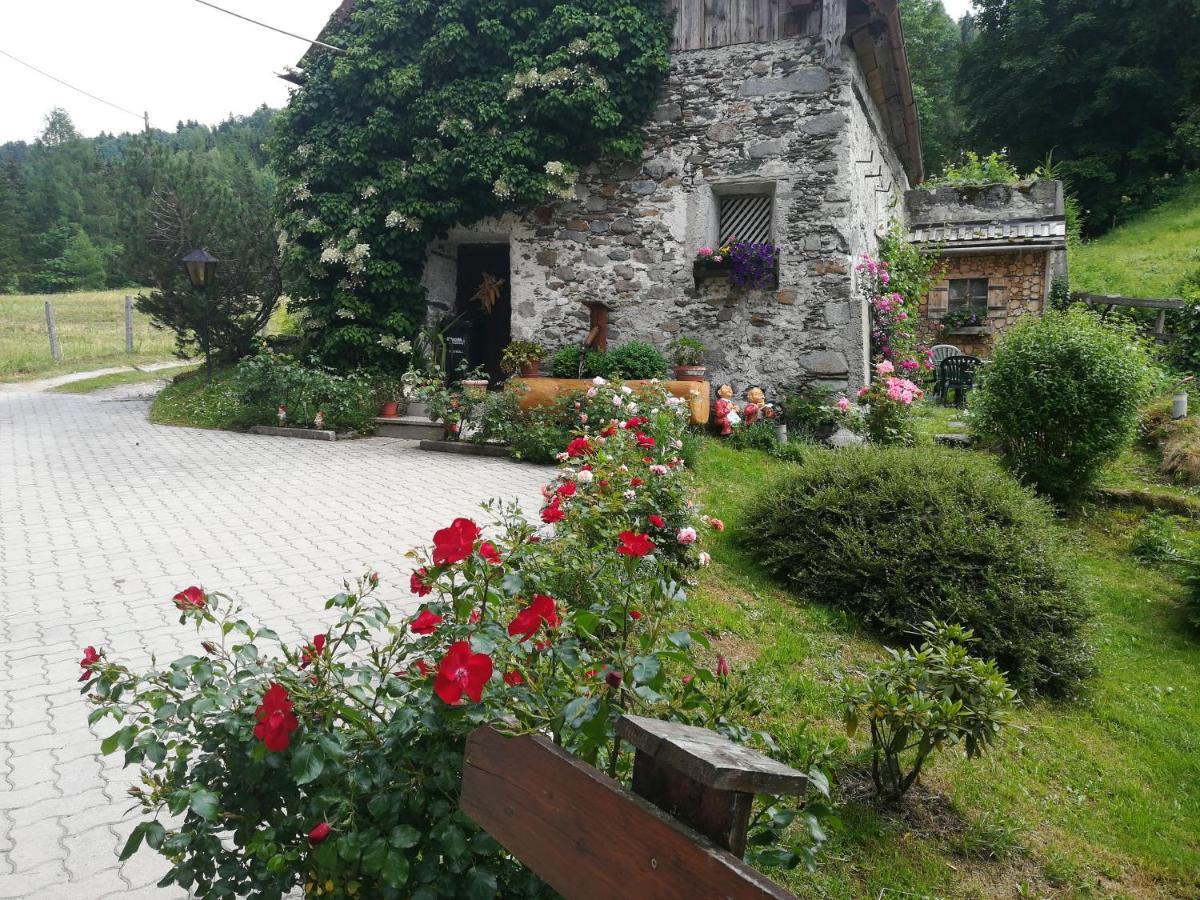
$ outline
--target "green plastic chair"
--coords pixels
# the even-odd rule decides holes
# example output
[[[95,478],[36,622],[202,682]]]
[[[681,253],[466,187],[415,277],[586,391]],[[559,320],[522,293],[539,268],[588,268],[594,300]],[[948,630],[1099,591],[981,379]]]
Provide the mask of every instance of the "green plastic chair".
[[[954,355],[944,358],[938,368],[938,384],[941,388],[937,398],[944,404],[948,403],[951,392],[955,394],[955,405],[960,407],[964,405],[967,393],[973,388],[976,372],[983,365],[983,361],[978,357],[963,355]]]

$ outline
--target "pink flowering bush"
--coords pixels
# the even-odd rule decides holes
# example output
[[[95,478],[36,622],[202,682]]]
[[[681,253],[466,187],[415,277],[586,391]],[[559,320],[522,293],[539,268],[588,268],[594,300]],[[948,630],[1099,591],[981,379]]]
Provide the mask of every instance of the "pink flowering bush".
[[[920,304],[936,277],[938,263],[909,244],[902,233],[894,229],[881,240],[880,259],[866,253],[857,267],[860,289],[871,310],[871,345],[873,359],[891,362],[900,375],[911,380],[923,380],[933,369],[928,349],[921,337]]]
[[[913,404],[924,396],[922,389],[907,378],[897,375],[895,367],[888,359],[875,364],[875,376],[870,385],[860,389],[857,395],[858,404],[863,408],[862,427],[871,441],[881,444],[911,443],[912,438]]]
[[[140,672],[90,646],[80,662],[95,724],[109,718],[117,726],[100,748],[142,768],[141,781],[130,793],[145,815],[122,850],[126,858],[145,843],[172,863],[161,884],[177,884],[201,896],[279,897],[295,887],[329,898],[549,896],[548,890],[457,809],[465,736],[488,722],[513,733],[536,731],[618,778],[629,774],[630,754],[615,737],[614,722],[625,711],[712,727],[743,741],[753,735],[730,719],[755,707],[723,659],[713,669],[696,658],[708,639],[669,626],[695,567],[707,561],[701,537],[724,524],[700,517],[689,501],[686,473],[672,440],[660,441],[656,417],[678,415],[669,405],[635,400],[619,386],[602,383],[588,401],[612,411],[617,396],[628,418],[587,419],[566,447],[560,473],[546,488],[540,523],[530,523],[516,507],[487,507],[494,519],[486,533],[473,519],[456,518],[434,534],[431,547],[411,552],[409,589],[421,607],[402,614],[378,596],[379,576],[366,575],[326,602],[324,615],[298,642],[251,623],[226,595],[194,587],[170,600],[198,631],[197,653]]]

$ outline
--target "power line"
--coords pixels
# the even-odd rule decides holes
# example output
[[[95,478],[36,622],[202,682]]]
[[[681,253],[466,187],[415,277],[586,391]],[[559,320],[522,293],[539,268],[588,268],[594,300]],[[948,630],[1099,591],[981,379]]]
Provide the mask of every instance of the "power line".
[[[347,53],[345,49],[334,46],[317,39],[311,39],[270,25],[217,5],[206,0],[195,0],[197,3],[275,32],[307,43],[336,51],[340,53]]]
[[[0,54],[37,73],[91,99],[143,121],[144,115],[134,112],[80,88],[41,69],[11,54],[0,48]]]

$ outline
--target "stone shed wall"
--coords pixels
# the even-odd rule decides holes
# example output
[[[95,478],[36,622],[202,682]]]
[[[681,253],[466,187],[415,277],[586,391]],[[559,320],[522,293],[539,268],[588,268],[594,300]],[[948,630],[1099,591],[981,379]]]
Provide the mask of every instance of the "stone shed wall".
[[[710,380],[732,382],[739,395],[756,383],[771,391],[813,379],[838,387],[857,387],[867,375],[865,311],[854,289],[854,256],[870,248],[889,214],[891,195],[908,187],[863,89],[854,58],[826,67],[818,38],[798,37],[779,41],[674,53],[669,80],[650,124],[641,161],[601,161],[582,174],[574,198],[456,231],[431,247],[425,279],[433,315],[453,305],[454,257],[461,242],[510,240],[513,338],[537,339],[551,349],[583,341],[588,325],[588,300],[610,305],[610,343],[639,338],[663,346],[680,333],[700,338],[707,345]],[[716,204],[721,193],[763,191],[774,195],[774,241],[782,251],[779,289],[735,292],[723,279],[694,284],[692,266],[697,247],[717,241]],[[866,177],[882,167],[882,178]],[[859,164],[871,155],[876,165]]]
[[[921,308],[922,319],[932,328],[931,343],[953,344],[971,355],[989,357],[996,336],[1021,316],[1030,313],[1040,313],[1044,310],[1046,297],[1046,270],[1048,254],[1044,249],[1030,251],[982,254],[956,254],[944,258],[945,271],[942,280],[932,288]],[[947,312],[949,283],[950,278],[989,278],[987,323],[979,328],[955,331],[942,329],[940,319]]]

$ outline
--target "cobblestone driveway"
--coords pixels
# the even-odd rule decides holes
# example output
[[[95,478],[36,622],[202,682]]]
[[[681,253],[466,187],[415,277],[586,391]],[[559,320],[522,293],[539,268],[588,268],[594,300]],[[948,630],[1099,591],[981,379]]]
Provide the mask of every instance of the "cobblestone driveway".
[[[119,755],[101,758],[76,681],[81,648],[92,643],[123,659],[144,663],[149,656],[196,652],[194,631],[179,626],[169,597],[191,583],[228,592],[244,602],[250,617],[272,625],[286,641],[308,637],[322,628],[324,599],[340,589],[341,577],[379,570],[386,596],[411,606],[403,551],[422,543],[456,515],[477,515],[479,502],[490,497],[516,498],[533,509],[545,470],[510,462],[421,452],[407,443],[382,439],[327,443],[149,425],[145,400],[117,399],[118,394],[74,396],[16,390],[0,388],[0,897],[58,897],[68,888],[76,897],[178,897],[153,886],[166,868],[157,855],[144,850],[122,865],[115,857],[131,827],[125,790],[135,773],[120,768]],[[96,730],[105,735],[113,726],[106,720]]]

